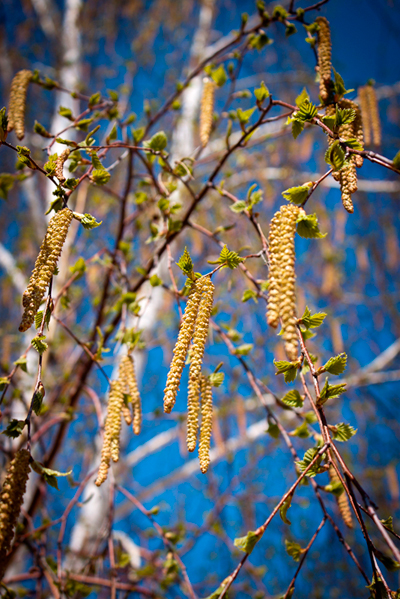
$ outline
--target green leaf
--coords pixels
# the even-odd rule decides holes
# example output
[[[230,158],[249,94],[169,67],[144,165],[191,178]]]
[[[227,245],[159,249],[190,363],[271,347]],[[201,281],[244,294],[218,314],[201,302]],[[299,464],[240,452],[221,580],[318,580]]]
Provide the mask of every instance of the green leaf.
[[[288,37],[296,33],[297,31],[297,29],[293,23],[289,23],[286,25],[285,36]]]
[[[393,526],[393,518],[394,517],[390,516],[386,519],[383,519],[381,520],[382,524],[388,528],[391,532],[395,532]]]
[[[92,123],[94,119],[94,117],[88,117],[90,118],[86,118],[79,120],[75,126],[75,127],[81,131],[87,132],[88,130],[88,125]]]
[[[101,94],[100,92],[96,92],[90,96],[89,102],[88,104],[89,108],[91,108],[100,102],[101,98]]]
[[[162,285],[162,281],[158,275],[156,273],[149,278],[150,285],[153,287],[156,287]]]
[[[300,186],[289,188],[282,192],[282,196],[287,200],[297,205],[301,205],[307,198],[309,192],[313,185],[313,182],[309,182]]]
[[[261,29],[259,34],[252,34],[249,38],[249,43],[250,47],[255,49],[259,51],[261,51],[264,47],[273,43],[273,40],[269,38],[267,34],[262,30]]]
[[[334,439],[338,441],[343,442],[347,441],[353,436],[357,433],[357,429],[354,429],[350,424],[340,423],[332,427]]]
[[[309,99],[305,98],[302,103],[298,106],[298,110],[293,114],[293,118],[297,120],[304,121],[302,122],[311,121],[317,114],[318,110],[316,106],[309,101]]]
[[[394,168],[400,170],[400,150],[395,156],[392,161]]]
[[[61,106],[60,105],[58,112],[60,115],[72,121],[74,120],[71,109]]]
[[[308,307],[306,306],[304,313],[299,321],[300,324],[305,326],[307,329],[319,327],[323,322],[327,314],[325,313],[317,313],[312,315]]]
[[[254,90],[254,94],[258,102],[262,103],[264,100],[268,98],[270,94],[268,89],[265,84],[264,81],[262,81],[259,88],[255,88]]]
[[[11,438],[15,438],[19,437],[22,433],[25,426],[26,422],[25,420],[18,420],[14,419],[12,420],[11,420],[7,427],[2,433],[3,434]]]
[[[345,142],[346,146],[352,149],[356,150],[361,151],[364,149],[362,145],[358,140],[354,138],[352,138],[345,140]]]
[[[281,400],[284,404],[289,406],[294,407],[300,408],[303,407],[304,399],[297,390],[292,390],[285,394],[285,395]]]
[[[111,176],[111,174],[104,168],[100,168],[102,169],[94,169],[91,174],[91,179],[92,177],[93,182],[99,185],[105,185],[109,180]]]
[[[247,554],[251,554],[255,546],[260,539],[263,533],[257,533],[253,531],[249,531],[246,536],[234,539],[234,545]]]
[[[337,100],[340,100],[344,95],[353,91],[352,89],[346,90],[343,79],[338,72],[334,69],[333,68],[334,74],[334,90],[336,97],[337,95]]]
[[[230,251],[225,244],[221,251],[220,256],[217,263],[223,264],[233,270],[244,260],[236,252]]]
[[[304,455],[303,460],[296,462],[296,463],[301,473],[307,468],[314,458],[320,449],[320,447],[314,447],[307,450]],[[325,454],[319,456],[315,463],[306,474],[307,477],[313,477],[319,473],[320,467],[321,462]]]
[[[48,345],[45,340],[47,338],[43,335],[42,335],[34,337],[31,341],[31,344],[34,349],[41,355],[48,349]]]
[[[253,344],[249,343],[245,343],[243,344],[242,344],[236,348],[235,347],[234,354],[237,355],[248,355],[252,350],[254,346]]]
[[[294,492],[292,492],[286,499],[280,508],[279,512],[282,520],[285,524],[291,525],[291,521],[287,518],[287,512],[291,505],[292,500]]]
[[[214,372],[208,377],[210,382],[212,386],[216,387],[220,387],[222,384],[224,380],[225,374],[222,372]]]
[[[305,420],[304,422],[295,429],[292,434],[300,438],[309,438],[310,434],[307,423]]]
[[[283,361],[274,361],[274,364],[277,369],[276,375],[280,374],[284,374],[285,383],[292,382],[295,380],[297,373],[297,365],[291,362]]]
[[[247,199],[250,208],[262,201],[263,197],[263,193],[261,189],[257,190],[254,190],[256,186],[256,184],[255,184],[248,189]]]
[[[94,216],[88,213],[83,214],[85,215],[81,215],[79,219],[82,225],[85,229],[90,230],[99,226],[102,224],[102,221],[98,222]],[[76,214],[75,212],[74,215]]]
[[[295,101],[296,104],[299,108],[303,103],[305,100],[309,101],[310,99],[309,95],[306,89],[307,88],[303,88],[302,92],[298,95]]]
[[[343,352],[337,356],[330,358],[326,364],[321,368],[322,372],[326,371],[334,375],[339,375],[343,373],[346,367],[347,361],[347,355]]]
[[[36,330],[37,329],[41,326],[43,319],[43,310],[41,310],[36,313],[34,321],[35,325]],[[51,311],[49,308],[46,313],[45,324],[48,328],[50,320],[51,316]]]
[[[400,567],[400,563],[389,556],[383,553],[375,547],[374,549],[374,553],[379,561],[383,564],[388,571],[392,572],[398,570]]]
[[[45,395],[45,391],[44,386],[40,383],[37,391],[35,391],[32,402],[32,408],[36,415],[40,415],[42,409],[43,399]]]
[[[45,138],[52,138],[53,136],[46,130],[44,126],[40,124],[37,120],[35,120],[34,127],[34,132],[41,136]]]
[[[193,263],[187,247],[185,247],[184,251],[178,262],[176,263],[177,265],[182,271],[185,275],[191,278],[192,278],[193,272]]]
[[[285,539],[285,544],[286,550],[288,554],[293,560],[297,562],[299,561],[301,556],[304,551],[298,543],[286,540]]]
[[[271,421],[270,419],[269,424],[267,431],[266,431],[271,437],[276,439],[279,438],[280,432],[278,425]]]
[[[231,210],[236,213],[240,213],[245,211],[248,207],[246,202],[244,200],[240,200],[235,202],[229,206],[230,210]]]
[[[345,162],[345,153],[337,139],[327,150],[325,154],[325,162],[332,167],[334,171],[338,171],[344,166]]]
[[[324,486],[324,490],[331,493],[337,497],[339,497],[344,491],[344,489],[342,484],[339,480],[335,480],[337,481],[331,482],[327,485]]]
[[[6,377],[0,377],[0,391],[4,391],[4,390],[10,383],[9,379]]]
[[[247,124],[250,119],[256,108],[252,108],[244,111],[240,108],[238,108],[237,111],[237,115],[240,123],[244,125],[245,124]]]
[[[159,131],[153,135],[149,142],[146,142],[142,145],[146,146],[155,151],[161,151],[165,149],[167,145],[168,142],[167,137],[164,131]]]
[[[241,302],[242,301],[244,303],[250,300],[251,299],[253,299],[255,303],[258,303],[257,293],[254,290],[250,289],[246,289],[243,293]]]
[[[63,477],[68,476],[73,472],[71,470],[65,473],[60,472],[46,467],[42,464],[34,460],[31,465],[33,470],[39,474],[43,477],[46,483],[58,490],[58,486],[57,477]]]
[[[306,214],[304,213],[299,215],[296,221],[297,225],[296,230],[299,235],[304,238],[323,238],[327,235],[320,232],[319,228],[318,219],[316,214]]]
[[[222,87],[225,83],[227,80],[227,75],[225,69],[223,65],[221,65],[215,69],[214,70],[213,68],[209,74],[218,87]]]
[[[4,174],[0,174],[0,196],[3,200],[7,200],[8,196],[8,193],[12,188],[14,184],[15,178],[12,174],[6,173],[2,173]]]
[[[335,123],[335,129],[337,129],[343,125],[352,123],[354,121],[356,114],[355,110],[350,108],[341,108],[336,104]]]
[[[304,122],[300,120],[298,120],[294,118],[295,119],[291,119],[292,127],[292,134],[294,139],[298,139],[296,138],[301,134],[304,129]]]
[[[14,364],[20,367],[22,371],[27,373],[27,358],[25,357],[21,357],[14,361]]]
[[[86,265],[85,261],[83,257],[80,257],[73,266],[69,267],[72,274],[79,274],[79,276],[82,276],[86,270]]]
[[[321,391],[319,404],[321,405],[325,403],[329,399],[333,399],[338,397],[346,391],[346,383],[333,385],[329,385],[327,377],[325,383]]]

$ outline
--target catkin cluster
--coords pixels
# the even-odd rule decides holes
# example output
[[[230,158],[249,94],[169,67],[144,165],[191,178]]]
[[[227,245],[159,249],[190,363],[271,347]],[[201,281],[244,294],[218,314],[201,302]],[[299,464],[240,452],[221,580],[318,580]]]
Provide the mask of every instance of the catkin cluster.
[[[206,473],[208,469],[210,461],[210,454],[209,456],[212,427],[213,409],[212,390],[212,386],[209,378],[202,375],[200,383],[201,395],[201,421],[200,428],[199,451],[200,468],[202,473]]]
[[[280,317],[285,343],[285,350],[290,360],[296,360],[298,356],[298,340],[296,328],[296,302],[295,279],[295,255],[294,238],[296,227],[296,221],[302,209],[295,205],[291,204],[280,207],[280,211],[275,214],[271,224],[269,238],[270,267],[269,278],[269,290],[267,312],[267,321],[272,327],[277,327]]]
[[[359,88],[358,93],[364,129],[364,134],[365,142],[368,146],[373,141],[374,145],[381,146],[381,124],[379,115],[378,104],[375,90],[372,85],[367,85]]]
[[[133,430],[135,434],[139,434],[141,429],[142,413],[140,396],[137,384],[133,358],[129,355],[124,355],[121,360],[117,379],[111,383],[108,402],[107,415],[105,420],[103,446],[101,456],[101,461],[97,478],[95,483],[98,487],[106,480],[110,464],[111,459],[116,463],[119,459],[119,454],[121,423],[121,414],[124,418],[126,423],[129,425],[133,423]],[[124,400],[128,395],[130,402],[126,405]]]
[[[346,492],[344,490],[340,495],[336,497],[339,510],[344,523],[349,528],[353,528],[353,521],[352,517],[351,510]],[[333,466],[329,466],[329,475],[331,483],[336,483],[341,482]]]
[[[361,167],[363,163],[363,156],[352,154],[349,159],[347,164],[339,171],[331,173],[332,175],[340,184],[343,205],[347,212],[354,213],[354,208],[351,195],[357,191],[357,178],[356,167]],[[359,106],[353,101],[346,99],[341,99],[337,106],[341,108],[351,109],[355,111],[355,118],[353,122],[344,124],[339,127],[338,132],[339,137],[344,140],[356,139],[362,146],[364,142],[363,121]],[[326,116],[334,116],[336,111],[335,105],[326,106]],[[329,136],[328,141],[329,145],[333,145],[334,139]]]
[[[189,370],[188,400],[187,435],[187,445],[189,452],[195,449],[199,424],[201,375],[201,368],[208,331],[209,321],[213,304],[214,286],[209,276],[205,276],[193,282],[182,320],[176,344],[173,351],[174,355],[171,364],[164,393],[164,411],[170,413],[175,403],[182,373],[191,340],[192,341],[190,369]]]
[[[317,17],[316,22],[319,27],[317,34],[317,39],[318,43],[317,47],[318,63],[318,70],[320,78],[320,88],[319,88],[321,100],[324,102],[328,101],[331,84],[331,40],[329,23],[325,17]]]
[[[203,90],[201,102],[200,123],[200,138],[203,148],[208,144],[212,126],[214,104],[215,86],[215,82],[208,78],[203,79]]]
[[[10,549],[15,527],[19,516],[30,470],[30,455],[28,451],[24,449],[20,449],[11,462],[5,479],[0,497],[0,581],[4,575],[7,564],[6,557]]]
[[[10,93],[8,113],[8,131],[16,130],[15,131],[18,138],[20,141],[24,136],[25,131],[24,126],[27,90],[27,89],[32,77],[32,72],[29,70],[20,70],[14,77],[12,81]]]
[[[47,288],[53,275],[67,235],[69,226],[73,217],[73,212],[67,207],[55,214],[50,220],[46,234],[42,244],[32,273],[27,288],[23,294],[22,301],[24,311],[19,329],[22,332],[26,331],[34,322],[34,318],[39,308]]]

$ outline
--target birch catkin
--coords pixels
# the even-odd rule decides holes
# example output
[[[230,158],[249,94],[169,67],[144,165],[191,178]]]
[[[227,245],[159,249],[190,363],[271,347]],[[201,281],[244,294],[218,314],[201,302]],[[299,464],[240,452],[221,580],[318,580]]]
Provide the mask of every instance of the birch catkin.
[[[33,324],[35,316],[43,299],[46,290],[54,273],[59,258],[68,232],[68,229],[73,217],[73,212],[68,208],[64,208],[55,214],[49,222],[48,228],[26,290],[23,294],[22,301],[24,311],[19,329],[23,333]]]
[[[343,492],[338,496],[336,498],[339,510],[344,523],[349,529],[353,528],[353,522],[350,505],[346,493],[343,488]],[[329,470],[329,476],[332,483],[336,483],[341,482],[339,478],[334,467],[330,465]]]
[[[65,181],[65,177],[63,171],[64,165],[69,156],[71,152],[72,151],[68,148],[67,148],[59,155],[56,161],[55,170],[55,175],[59,180],[61,184]]]
[[[32,72],[29,70],[20,70],[14,77],[12,81],[10,93],[8,115],[8,131],[15,129],[16,136],[20,140],[24,137],[25,131],[24,127],[26,103],[27,89],[32,77]]]
[[[366,146],[371,144],[371,125],[369,107],[368,97],[368,93],[367,88],[370,86],[363,86],[358,89],[358,97],[360,105],[362,117],[364,133],[364,138]]]
[[[123,386],[124,390],[126,390],[131,399],[133,414],[133,430],[136,435],[140,434],[142,418],[141,400],[138,388],[134,364],[132,356],[127,355],[122,358],[120,368],[120,375],[119,379]],[[126,420],[129,425],[131,423]]]
[[[361,108],[364,127],[365,143],[369,145],[372,141],[377,146],[381,145],[381,125],[378,106],[375,88],[371,85],[367,85],[359,88],[358,92]]]
[[[107,412],[104,428],[104,434],[103,445],[101,455],[101,461],[97,478],[95,483],[98,487],[105,481],[107,477],[111,459],[116,463],[119,459],[119,441],[121,426],[121,412],[124,400],[124,394],[121,385],[118,381],[112,381],[110,388]]]
[[[318,70],[320,77],[320,97],[324,103],[329,97],[331,77],[331,40],[329,23],[325,17],[317,17],[316,22],[319,27],[317,34],[318,46],[317,44],[318,66]]]
[[[28,451],[24,449],[20,449],[11,462],[5,479],[0,497],[0,581],[4,575],[7,564],[6,557],[9,552],[14,533],[14,529],[17,522],[22,504],[30,469],[30,455]]]
[[[178,390],[190,342],[193,336],[194,328],[197,314],[201,297],[201,291],[197,283],[193,283],[187,302],[179,331],[178,338],[173,351],[173,357],[170,367],[164,392],[164,412],[170,413],[175,403]]]
[[[295,256],[294,239],[297,219],[301,209],[297,205],[290,204],[281,207],[280,212],[276,213],[271,223],[269,242],[270,262],[267,319],[269,325],[276,327],[280,317],[285,344],[285,350],[290,360],[296,360],[298,356],[298,342],[296,326],[296,303],[295,280]]]
[[[203,147],[205,147],[208,143],[212,127],[213,113],[214,108],[215,82],[208,78],[203,79],[203,90],[201,102],[200,123],[200,139]]]
[[[201,387],[201,420],[199,446],[199,454],[200,468],[202,473],[206,473],[210,463],[210,445],[212,429],[213,408],[212,397],[212,386],[209,378],[202,375],[200,383]]]
[[[201,291],[201,299],[199,304],[198,313],[195,322],[189,374],[188,395],[187,437],[187,446],[189,451],[195,450],[198,427],[198,420],[200,405],[200,384],[201,368],[208,331],[213,302],[214,286],[209,276],[207,276],[201,278],[197,283]]]

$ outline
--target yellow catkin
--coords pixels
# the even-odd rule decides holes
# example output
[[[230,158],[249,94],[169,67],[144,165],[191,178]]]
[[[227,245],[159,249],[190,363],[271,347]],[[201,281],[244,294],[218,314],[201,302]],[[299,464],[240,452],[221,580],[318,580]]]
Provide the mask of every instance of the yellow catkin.
[[[363,86],[358,89],[358,96],[361,112],[363,124],[364,136],[364,140],[366,145],[371,145],[371,124],[367,88],[370,86]]]
[[[70,149],[67,148],[59,155],[56,161],[55,171],[55,175],[62,184],[65,180],[65,177],[63,171],[64,165],[69,156],[71,152]]]
[[[351,529],[353,528],[353,522],[351,510],[347,495],[343,489],[343,492],[338,496],[336,498],[340,514],[346,526]],[[341,482],[333,466],[329,466],[329,476],[332,483],[336,483]]]
[[[133,411],[133,430],[136,435],[140,434],[141,428],[142,417],[141,400],[137,383],[133,359],[131,355],[127,355],[122,358],[121,365],[122,373],[121,378],[126,386],[126,390],[130,397]]]
[[[17,522],[22,504],[30,469],[30,455],[28,451],[24,449],[20,449],[11,462],[3,485],[0,497],[0,580],[3,578],[7,565],[6,557],[10,549],[14,533],[14,529]]]
[[[105,420],[103,445],[101,455],[101,461],[97,478],[95,483],[98,487],[106,480],[110,464],[111,459],[116,463],[119,459],[119,441],[121,426],[121,412],[124,401],[124,395],[122,387],[118,381],[113,381],[110,387],[109,398],[108,402],[107,415]]]
[[[279,252],[281,239],[280,233],[281,231],[281,212],[277,212],[274,216],[271,222],[269,236],[269,275],[268,280],[269,284],[268,289],[267,319],[267,323],[271,326],[275,328],[279,325],[280,281],[280,250]]]
[[[194,283],[190,292],[182,319],[178,336],[173,352],[173,357],[170,367],[164,392],[164,412],[170,413],[175,403],[178,390],[190,342],[193,336],[194,328],[197,314],[201,297],[201,291],[198,285]]]
[[[287,355],[290,360],[296,360],[298,356],[298,338],[296,325],[297,321],[296,314],[295,266],[295,244],[294,240],[296,228],[296,223],[300,210],[298,206],[291,204],[281,207],[282,220],[281,229],[281,244],[280,248],[281,264],[281,282],[280,286],[281,292],[280,310],[285,348]]]
[[[322,101],[325,102],[329,99],[329,94],[331,78],[331,40],[329,23],[325,17],[317,17],[316,22],[318,24],[319,28],[317,35],[318,43],[317,47],[318,63],[318,70],[320,78],[320,96]]]
[[[56,267],[59,258],[67,235],[69,226],[73,217],[73,212],[68,208],[64,208],[56,213],[49,222],[48,228],[26,290],[23,294],[22,302],[24,311],[19,329],[23,333],[33,324],[35,316],[39,308]]]
[[[200,406],[200,384],[201,368],[208,331],[213,302],[214,286],[210,278],[207,276],[202,278],[196,283],[201,291],[201,298],[195,323],[194,330],[189,373],[188,396],[187,437],[187,446],[189,451],[195,450],[198,428],[198,421]]]
[[[10,93],[8,115],[8,131],[15,129],[16,136],[20,140],[24,137],[25,131],[24,126],[27,89],[33,73],[29,70],[20,70],[14,77],[12,81]]]
[[[373,143],[378,146],[382,145],[381,144],[381,124],[379,114],[378,104],[375,89],[370,85],[367,86],[367,91],[368,107],[371,121],[372,129]]]
[[[212,127],[215,90],[215,82],[206,77],[203,81],[203,90],[201,102],[200,123],[200,138],[202,146],[205,147],[208,143]]]
[[[201,387],[201,420],[199,446],[199,454],[200,468],[202,473],[206,473],[210,463],[210,445],[212,429],[213,408],[212,397],[212,386],[209,378],[202,375],[200,383]]]

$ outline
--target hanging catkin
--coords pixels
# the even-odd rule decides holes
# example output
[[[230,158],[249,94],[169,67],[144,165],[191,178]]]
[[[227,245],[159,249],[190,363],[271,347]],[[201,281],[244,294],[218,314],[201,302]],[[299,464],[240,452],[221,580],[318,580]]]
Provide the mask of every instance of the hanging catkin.
[[[201,297],[201,291],[197,283],[193,283],[186,305],[179,332],[177,341],[173,351],[173,357],[170,367],[164,392],[164,412],[170,413],[175,403],[180,381],[186,358],[190,342],[193,336],[194,328],[197,314]]]
[[[73,217],[73,212],[68,208],[64,208],[55,214],[49,222],[48,228],[37,258],[26,290],[23,294],[22,301],[24,311],[19,329],[22,332],[26,331],[34,322],[34,318],[39,308],[47,288],[53,275],[67,235],[69,226]]]
[[[132,356],[127,355],[122,357],[119,373],[119,380],[125,392],[130,396],[133,413],[133,430],[136,435],[140,434],[142,418],[141,401],[136,378],[134,363]],[[129,423],[123,409],[123,414],[128,425]],[[128,410],[124,404],[124,407]]]
[[[0,497],[0,581],[3,577],[7,566],[6,557],[9,552],[14,533],[14,529],[17,522],[22,504],[30,469],[30,455],[28,451],[24,449],[20,449],[11,462],[5,479]]]
[[[353,528],[353,521],[352,517],[351,510],[346,492],[345,492],[343,488],[343,492],[338,496],[336,498],[340,514],[341,514],[343,521],[348,528]],[[329,475],[331,483],[335,484],[341,481],[340,480],[336,472],[335,468],[331,465],[329,468]]]
[[[295,247],[294,240],[296,228],[296,223],[300,210],[298,206],[291,204],[281,207],[282,220],[281,231],[282,236],[280,253],[281,257],[281,292],[280,311],[283,333],[283,337],[285,341],[285,350],[290,360],[296,360],[298,356],[298,338],[296,326],[297,321],[296,314],[295,268]]]
[[[121,412],[124,400],[124,395],[122,387],[118,381],[114,381],[111,383],[108,402],[107,415],[105,420],[103,445],[101,455],[101,461],[97,478],[95,483],[98,487],[106,480],[110,464],[111,459],[116,463],[119,459],[119,441],[121,426]]]
[[[72,151],[68,148],[67,148],[59,155],[56,161],[55,170],[55,174],[61,184],[65,181],[65,177],[63,171],[64,165],[69,156],[71,152]]]
[[[213,113],[214,106],[215,82],[208,78],[204,78],[203,83],[203,89],[201,102],[200,123],[200,139],[203,147],[205,147],[208,143],[212,127]]]
[[[280,274],[281,270],[280,257],[280,245],[281,239],[280,235],[281,229],[281,212],[277,212],[274,216],[270,224],[269,241],[269,275],[268,280],[269,284],[268,289],[267,320],[267,324],[275,328],[279,325],[280,282]]]
[[[201,299],[199,304],[197,316],[195,321],[189,373],[188,396],[187,437],[187,446],[189,451],[195,450],[198,427],[198,420],[200,405],[200,385],[201,367],[203,360],[205,345],[208,333],[209,323],[213,302],[214,286],[210,278],[207,276],[201,278],[197,283],[201,291]]]
[[[267,320],[271,326],[277,326],[280,317],[285,345],[285,350],[290,360],[296,360],[298,356],[298,341],[296,325],[297,321],[296,314],[295,268],[295,256],[294,239],[296,228],[296,221],[302,209],[295,205],[291,204],[280,207],[280,212],[276,213],[271,223],[269,242],[270,265],[268,299]]]
[[[321,100],[324,102],[328,101],[331,81],[331,40],[329,23],[325,17],[317,17],[316,22],[319,27],[317,34],[317,40],[318,70],[320,78],[320,88],[319,88]]]
[[[202,375],[200,383],[201,387],[201,421],[200,428],[199,451],[200,468],[202,473],[206,473],[208,469],[210,461],[210,446],[212,427],[213,410],[212,395],[212,386],[209,378]]]
[[[361,107],[364,126],[365,143],[368,145],[372,140],[375,145],[380,146],[381,144],[381,124],[379,114],[378,103],[375,88],[371,85],[367,85],[359,88],[358,93]]]
[[[32,77],[32,72],[29,70],[20,70],[14,77],[12,81],[10,93],[8,115],[8,131],[15,129],[16,136],[20,141],[24,136],[25,131],[24,126],[27,90],[27,89]]]

